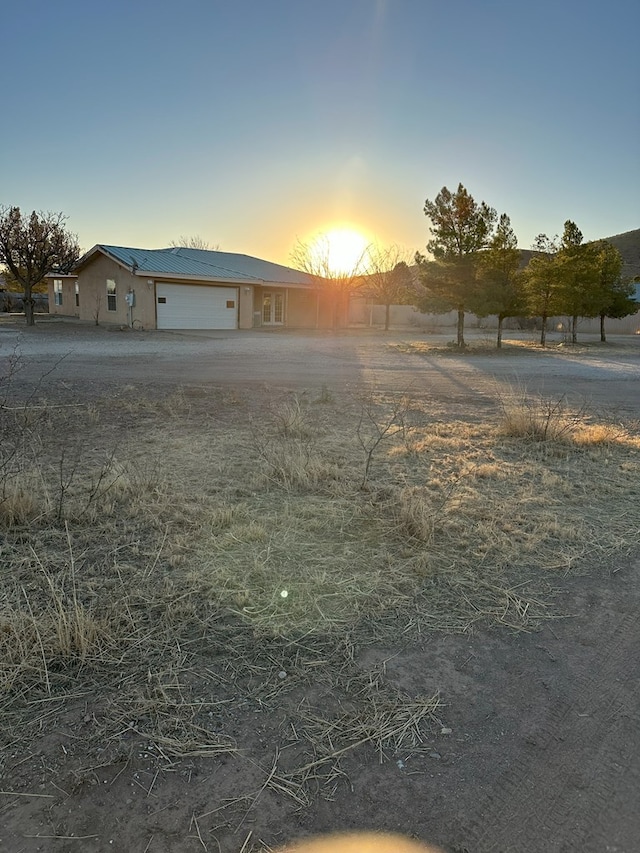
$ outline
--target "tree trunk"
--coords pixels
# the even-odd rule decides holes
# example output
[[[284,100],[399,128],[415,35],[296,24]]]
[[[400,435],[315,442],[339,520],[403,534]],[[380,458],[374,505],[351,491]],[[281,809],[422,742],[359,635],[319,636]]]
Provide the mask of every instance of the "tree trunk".
[[[389,330],[390,320],[390,304],[386,304],[385,307],[385,325],[384,330],[387,331]]]
[[[600,314],[600,338],[601,342],[606,342],[605,323],[605,314]]]
[[[31,291],[31,287],[25,287],[25,292],[23,301],[26,323],[29,327],[35,325],[34,310],[34,302]]]
[[[502,327],[504,318],[502,315],[498,315],[498,324],[497,343],[497,347],[499,350],[502,346]]]
[[[336,332],[339,326],[339,318],[341,306],[340,305],[340,293],[334,293],[333,298],[332,330]]]
[[[547,315],[543,314],[541,320],[542,318],[542,328],[541,332],[540,345],[545,348],[546,344],[547,319]]]
[[[578,319],[576,315],[574,315],[571,320],[571,334],[572,344],[577,344],[577,319]]]
[[[457,327],[457,346],[460,350],[465,348],[464,333],[464,306],[458,306]]]

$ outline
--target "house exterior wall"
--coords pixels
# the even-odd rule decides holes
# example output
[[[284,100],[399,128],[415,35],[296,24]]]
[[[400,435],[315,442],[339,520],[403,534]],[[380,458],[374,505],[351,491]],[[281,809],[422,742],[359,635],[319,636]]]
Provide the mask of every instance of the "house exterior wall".
[[[129,309],[124,296],[132,289],[135,294],[135,305],[133,309],[133,319],[139,321],[144,328],[155,328],[155,291],[153,285],[149,286],[146,279],[140,279],[106,256],[99,254],[78,273],[79,294],[79,316],[81,320],[98,323],[112,323],[118,325],[129,325]],[[115,281],[115,310],[109,310],[107,295],[107,280]]]
[[[285,327],[305,329],[324,328],[331,325],[331,314],[325,305],[326,299],[322,293],[314,289],[308,289],[289,287],[270,287],[266,285],[254,287],[253,308],[253,327],[259,327],[272,325],[265,321],[263,314],[264,294],[281,294],[284,308],[283,321],[280,325]]]
[[[239,288],[239,304],[238,325],[240,329],[249,329],[253,327],[254,319],[253,315],[254,301],[254,287],[241,285]]]
[[[134,275],[107,256],[99,254],[80,271],[78,278],[80,294],[79,318],[88,322],[111,323],[118,325],[130,325],[129,307],[126,301],[126,294],[132,290],[135,295],[135,302],[132,312],[132,321],[146,329],[157,329],[156,304],[156,281],[161,281],[143,275]],[[239,328],[244,329],[252,328],[253,322],[253,287],[240,285],[230,280],[228,284],[220,282],[216,284],[237,288],[239,294],[238,317]],[[107,293],[107,280],[115,281],[116,290],[116,311],[109,311]],[[205,286],[212,286],[208,283],[199,281],[178,281],[168,276],[166,280],[176,284],[191,284]],[[51,295],[54,290],[51,283]]]
[[[312,329],[318,326],[322,327],[318,311],[318,307],[320,295],[318,291],[309,289],[310,290],[289,290],[288,297],[287,325],[293,328]]]
[[[330,290],[290,286],[249,285],[234,281],[213,283],[200,280],[180,280],[168,275],[154,279],[140,272],[137,276],[106,255],[97,252],[77,276],[79,288],[79,307],[75,303],[75,277],[64,276],[62,305],[55,305],[54,277],[48,278],[49,312],[55,315],[77,317],[86,322],[126,326],[132,321],[125,295],[132,290],[136,296],[131,317],[135,325],[147,329],[157,329],[156,299],[158,283],[165,282],[182,285],[234,287],[238,294],[238,328],[248,329],[266,325],[263,320],[263,298],[266,293],[281,294],[284,308],[282,326],[303,329],[333,329],[335,319],[339,329],[351,325],[384,326],[385,308],[357,295],[349,299]],[[457,312],[442,315],[422,314],[409,305],[393,305],[390,314],[391,325],[436,330],[456,325]],[[606,330],[612,334],[637,333],[640,326],[640,312],[632,317],[606,321]],[[493,328],[498,324],[495,317],[480,318],[467,314],[466,321],[469,328]],[[580,331],[599,333],[599,320],[581,320]],[[115,282],[115,310],[109,310],[107,280]],[[516,321],[507,319],[504,328],[517,328]],[[548,326],[562,322],[564,318],[556,318]]]
[[[79,314],[79,309],[75,303],[75,286],[77,279],[75,276],[62,276],[47,278],[48,295],[49,313],[53,315],[77,317]],[[55,301],[55,292],[54,281],[62,281],[62,305],[57,305]]]

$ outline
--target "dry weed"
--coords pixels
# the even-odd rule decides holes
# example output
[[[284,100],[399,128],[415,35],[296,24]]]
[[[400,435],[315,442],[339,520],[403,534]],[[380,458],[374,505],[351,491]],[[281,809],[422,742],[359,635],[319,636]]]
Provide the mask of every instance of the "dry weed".
[[[304,786],[318,772],[332,775],[342,751],[370,742],[378,749],[420,745],[436,700],[392,695],[386,687],[368,688],[354,676],[353,647],[384,636],[388,641],[435,629],[462,631],[479,622],[522,630],[553,614],[551,582],[573,568],[606,564],[636,546],[640,517],[640,443],[631,430],[543,407],[548,441],[528,441],[529,431],[506,435],[493,420],[465,423],[433,419],[427,403],[375,397],[364,414],[359,401],[346,399],[314,407],[312,420],[304,403],[287,395],[280,406],[215,397],[216,417],[211,416],[211,396],[190,395],[188,405],[135,401],[140,421],[109,401],[72,418],[54,409],[45,422],[30,420],[29,446],[0,444],[2,538],[0,547],[0,686],[5,740],[23,738],[29,727],[29,702],[83,689],[109,699],[101,736],[119,750],[128,736],[145,737],[168,767],[174,756],[211,755],[236,748],[221,728],[222,709],[249,701],[271,708],[295,676],[302,684],[323,679],[350,699],[349,716],[302,709],[299,724],[302,759],[284,772],[276,762],[269,781],[304,799]],[[78,454],[64,457],[49,441],[52,426]],[[562,426],[562,441],[548,440],[556,418]],[[558,445],[558,453],[535,452],[541,444]]]
[[[499,401],[502,413],[500,432],[507,437],[518,438],[538,442],[556,442],[569,441],[584,415],[583,411],[574,412],[570,411],[565,395],[555,399],[547,399],[538,395],[529,393],[526,388],[512,387],[502,394]]]
[[[21,526],[25,525],[42,514],[47,515],[49,510],[48,501],[42,491],[42,482],[39,476],[34,472],[24,471],[17,474],[5,476],[0,497],[0,526],[7,527]]]
[[[307,439],[313,434],[313,430],[307,419],[307,415],[303,410],[299,396],[294,396],[292,400],[287,400],[272,409],[272,415],[276,428],[277,433],[286,438],[290,438]]]

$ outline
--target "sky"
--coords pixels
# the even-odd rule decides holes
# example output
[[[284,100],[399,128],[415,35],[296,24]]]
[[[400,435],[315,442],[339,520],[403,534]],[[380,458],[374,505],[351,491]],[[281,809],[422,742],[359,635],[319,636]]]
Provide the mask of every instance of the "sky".
[[[561,234],[565,220],[573,219],[589,241],[640,227],[640,6],[636,0],[539,0],[535,4],[510,0],[158,0],[23,0],[3,6],[2,132],[0,136],[0,205],[64,213],[83,250],[99,243],[157,249],[194,234],[223,249],[288,264],[297,243],[339,225],[360,231],[369,239],[423,251],[430,234],[423,206],[445,186],[453,190],[461,182],[474,197],[509,215],[521,247],[528,248],[538,233]]]

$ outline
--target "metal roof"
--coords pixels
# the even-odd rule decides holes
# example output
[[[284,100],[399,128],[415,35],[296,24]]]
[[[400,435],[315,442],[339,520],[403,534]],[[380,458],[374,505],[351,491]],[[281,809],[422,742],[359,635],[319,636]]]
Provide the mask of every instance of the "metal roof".
[[[259,284],[270,283],[310,286],[315,283],[313,277],[306,273],[288,267],[241,254],[177,247],[161,249],[145,249],[98,244],[78,261],[78,266],[82,266],[98,251],[103,252],[139,275],[154,275],[217,280],[228,282],[233,281]]]

